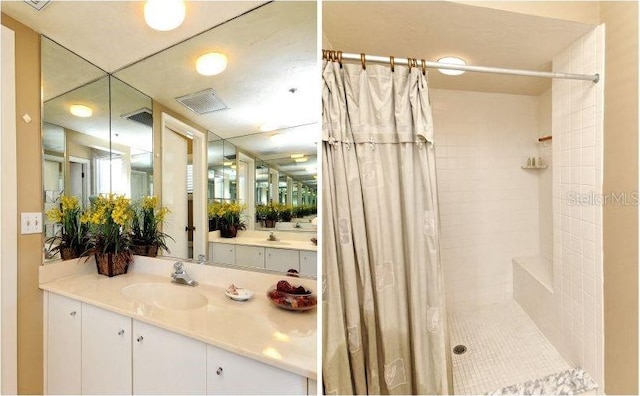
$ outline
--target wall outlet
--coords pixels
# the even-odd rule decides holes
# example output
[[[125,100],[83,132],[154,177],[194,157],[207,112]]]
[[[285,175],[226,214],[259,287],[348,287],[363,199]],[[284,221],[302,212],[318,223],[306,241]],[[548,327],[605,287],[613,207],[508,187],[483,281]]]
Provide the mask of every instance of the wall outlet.
[[[42,233],[42,213],[38,212],[22,212],[21,215],[21,234],[35,234]]]

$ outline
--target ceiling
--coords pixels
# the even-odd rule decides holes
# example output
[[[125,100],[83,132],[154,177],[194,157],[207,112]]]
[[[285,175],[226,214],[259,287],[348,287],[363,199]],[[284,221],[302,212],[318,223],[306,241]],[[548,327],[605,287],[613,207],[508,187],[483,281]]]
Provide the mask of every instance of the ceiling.
[[[109,71],[118,78],[201,127],[231,141],[242,150],[279,167],[281,162],[290,161],[290,153],[302,153],[314,161],[319,135],[317,103],[319,96],[319,85],[314,83],[317,73],[316,4],[312,2],[209,2],[187,1],[187,15],[184,24],[173,32],[156,32],[147,27],[142,16],[143,2],[53,1],[39,13],[22,2],[2,3],[2,11],[33,28],[76,54],[43,45],[43,96],[46,102],[47,121],[96,136],[108,134],[108,113],[97,110],[89,120],[70,117],[66,111],[70,104],[85,101],[94,108],[108,108],[99,98],[104,98],[104,87],[97,83],[91,83],[73,92],[74,88],[95,80]],[[212,88],[230,109],[199,116],[177,102],[174,98]],[[146,152],[152,150],[149,136],[127,120],[117,119],[112,125],[112,140]],[[194,66],[197,56],[210,51],[224,52],[230,61],[227,69],[219,75],[208,77],[197,74]],[[122,96],[111,113],[138,110],[138,103],[130,103]],[[304,172],[297,179],[310,178],[314,175],[302,164],[296,169],[281,170],[290,174]],[[259,132],[265,124],[273,125],[267,132]],[[47,143],[52,147],[60,144],[56,140]],[[84,59],[91,61],[98,67],[91,66]],[[317,184],[314,178],[307,184]]]
[[[59,1],[53,0],[39,11],[21,1],[2,1],[2,12],[45,35],[106,71],[110,73],[215,26],[265,3],[265,1],[187,1],[185,23],[174,30],[166,32],[155,31],[144,23],[143,1]]]
[[[463,58],[470,65],[545,71],[550,71],[553,58],[594,27],[590,25],[442,1],[404,2],[347,2],[325,1],[323,5],[323,33],[326,43],[334,50],[383,56],[408,57],[436,61],[443,56],[455,56]],[[447,76],[432,69],[429,75],[429,86],[433,88],[530,95],[538,95],[550,88],[550,79],[467,72],[459,76]]]

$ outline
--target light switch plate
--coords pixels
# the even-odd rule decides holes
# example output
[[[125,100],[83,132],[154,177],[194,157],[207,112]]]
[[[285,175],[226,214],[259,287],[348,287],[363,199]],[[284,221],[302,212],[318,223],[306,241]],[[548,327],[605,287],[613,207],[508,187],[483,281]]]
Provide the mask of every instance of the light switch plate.
[[[35,234],[42,233],[42,212],[21,212],[21,234]]]

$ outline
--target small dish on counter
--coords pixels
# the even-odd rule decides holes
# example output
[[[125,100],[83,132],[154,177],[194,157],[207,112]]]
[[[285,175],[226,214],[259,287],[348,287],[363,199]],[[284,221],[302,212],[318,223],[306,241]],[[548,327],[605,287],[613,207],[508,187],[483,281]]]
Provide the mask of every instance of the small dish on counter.
[[[246,301],[253,297],[253,291],[243,288],[239,288],[232,284],[225,291],[225,295],[231,299],[235,301]]]
[[[273,304],[282,309],[294,311],[306,311],[314,308],[317,304],[317,297],[312,291],[301,286],[293,286],[284,280],[280,281],[267,292],[267,297]]]

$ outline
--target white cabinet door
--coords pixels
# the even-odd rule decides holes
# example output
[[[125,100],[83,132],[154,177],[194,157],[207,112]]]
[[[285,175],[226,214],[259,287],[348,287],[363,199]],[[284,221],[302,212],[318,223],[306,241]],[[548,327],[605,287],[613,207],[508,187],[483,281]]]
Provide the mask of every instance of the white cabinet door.
[[[317,252],[313,251],[300,251],[300,273],[306,275],[317,276]]]
[[[81,303],[77,301],[52,293],[48,293],[47,350],[47,385],[46,390],[48,394],[81,394]]]
[[[206,344],[196,340],[141,322],[133,320],[133,394],[206,394]]]
[[[101,394],[132,394],[131,341],[131,319],[127,317],[87,304],[82,304],[82,394],[86,395]]]
[[[211,260],[215,263],[232,265],[236,264],[236,252],[235,245],[230,244],[218,243],[211,243],[211,253],[212,255]]]
[[[247,394],[275,394],[279,395],[292,394],[303,395],[307,393],[307,379],[303,377],[254,360],[233,353],[213,346],[207,345],[207,394],[214,395]]]
[[[296,250],[286,249],[266,248],[266,268],[268,269],[285,273],[290,269],[294,269],[300,273],[299,258],[299,252]]]
[[[235,264],[239,266],[252,267],[265,268],[264,253],[265,248],[252,246],[237,245],[235,250],[236,254],[236,260]]]
[[[308,379],[307,386],[307,395],[317,395],[317,381],[310,379]]]

